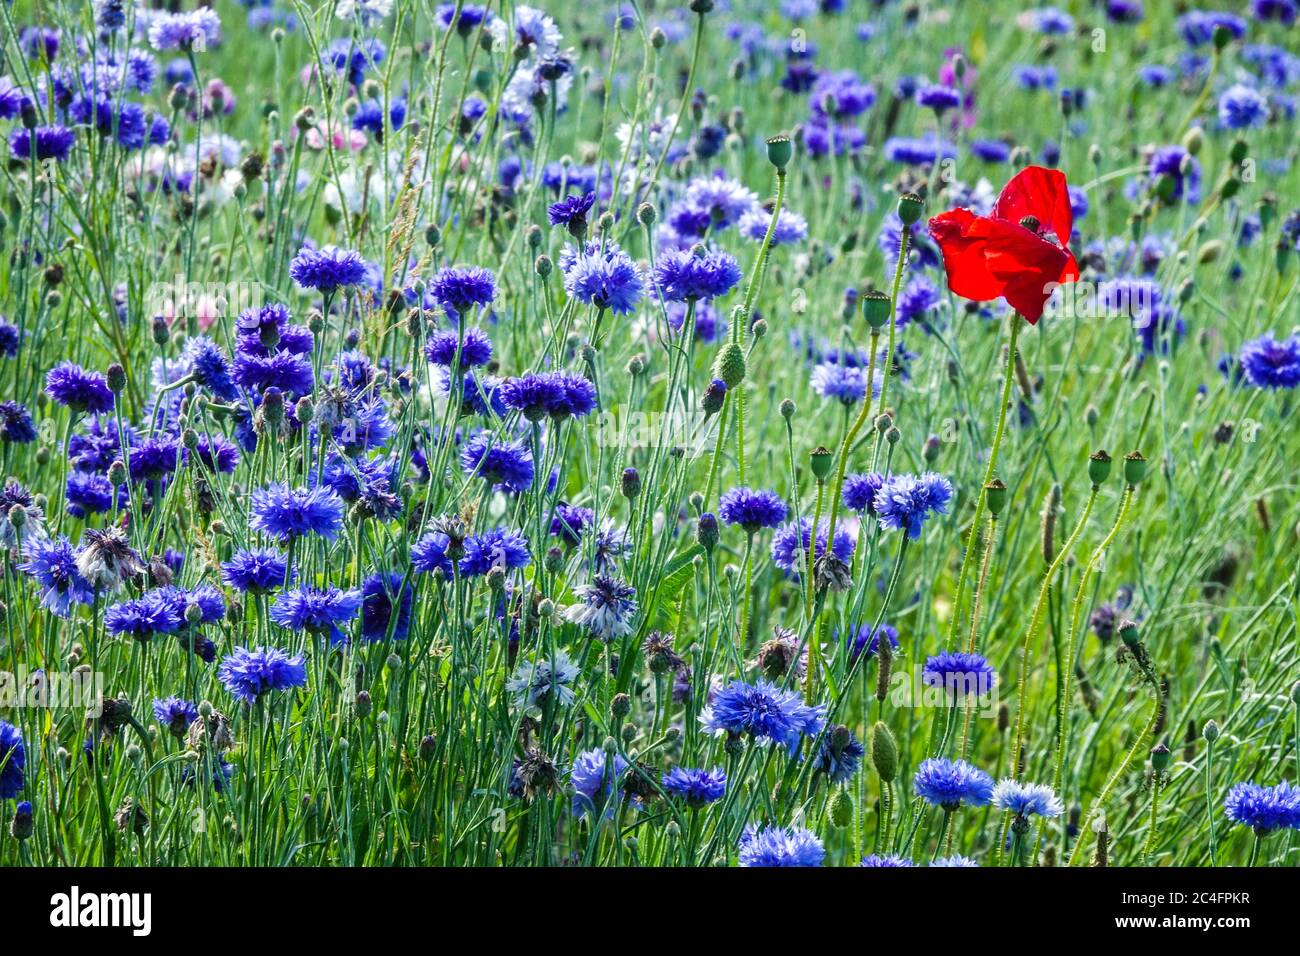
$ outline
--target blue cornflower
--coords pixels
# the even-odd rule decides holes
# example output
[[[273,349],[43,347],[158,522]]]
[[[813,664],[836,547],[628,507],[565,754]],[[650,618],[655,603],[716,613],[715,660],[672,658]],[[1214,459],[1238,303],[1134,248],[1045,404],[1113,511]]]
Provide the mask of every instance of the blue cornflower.
[[[1183,199],[1192,204],[1199,202],[1201,174],[1200,163],[1180,146],[1172,145],[1159,148],[1152,155],[1150,162],[1150,175],[1153,182],[1167,176],[1172,181],[1173,187],[1169,198],[1173,200]]]
[[[700,715],[700,722],[708,733],[725,733],[733,736],[748,735],[760,741],[769,741],[786,747],[793,754],[804,736],[814,736],[820,732],[824,724],[825,707],[807,705],[797,691],[780,687],[760,678],[753,685],[737,680],[716,691],[710,703]]]
[[[129,636],[141,642],[149,642],[158,633],[173,633],[180,629],[183,619],[182,614],[171,601],[157,591],[149,591],[139,598],[118,602],[107,609],[104,616],[104,626],[112,634]]]
[[[332,644],[346,643],[347,637],[338,625],[353,618],[362,605],[363,595],[355,590],[343,590],[331,586],[324,588],[300,587],[285,591],[278,595],[269,613],[271,619],[284,628],[295,631],[304,630],[315,635],[329,635]]]
[[[1251,0],[1251,13],[1257,20],[1264,21],[1275,20],[1285,25],[1290,26],[1295,22],[1300,11],[1300,5],[1294,0]]]
[[[291,488],[285,483],[274,483],[251,493],[249,526],[286,544],[305,534],[316,534],[331,541],[342,527],[344,504],[337,494],[327,488]]]
[[[738,855],[739,865],[743,867],[821,867],[825,854],[824,844],[816,835],[806,828],[795,826],[789,828],[769,827],[759,830],[749,824],[743,832],[739,842]]]
[[[609,754],[602,747],[581,752],[575,759],[571,774],[571,782],[574,789],[573,810],[575,816],[582,817],[589,811],[595,813],[617,788],[620,779],[628,767],[628,763],[619,753]]]
[[[815,392],[825,398],[839,400],[844,406],[851,406],[865,397],[868,383],[868,370],[858,365],[841,364],[833,361],[827,361],[818,364],[813,370],[810,383]],[[881,375],[872,382],[872,397],[878,397],[882,388]]]
[[[955,158],[956,148],[953,144],[933,135],[922,138],[913,138],[893,137],[885,141],[884,154],[889,161],[910,165],[930,165],[943,158]]]
[[[173,696],[163,699],[154,699],[152,705],[154,715],[159,724],[177,738],[183,737],[191,724],[198,719],[198,709],[192,702]]]
[[[217,753],[211,765],[204,760],[192,764],[186,761],[181,768],[180,779],[182,784],[189,787],[194,787],[198,776],[195,768],[201,764],[206,768],[210,767],[211,773],[208,779],[215,793],[224,793],[232,774],[234,768],[226,759],[224,754]],[[88,754],[93,753],[93,743],[87,742],[86,749]]]
[[[190,368],[190,372],[200,386],[207,389],[214,397],[226,402],[233,401],[238,398],[238,391],[231,377],[230,363],[220,348],[209,339],[203,336],[197,336],[187,341],[184,353],[184,359]]]
[[[1052,788],[1045,785],[1029,783],[1021,783],[1009,777],[999,782],[993,790],[992,802],[995,807],[1012,812],[1021,820],[1034,814],[1046,818],[1053,818],[1062,814],[1063,808]]]
[[[1177,19],[1176,26],[1188,45],[1194,47],[1203,45],[1212,41],[1215,30],[1220,27],[1226,30],[1233,39],[1240,39],[1246,34],[1247,22],[1237,15],[1218,11],[1197,11],[1193,10]]]
[[[662,786],[665,792],[682,798],[690,808],[700,808],[725,796],[727,781],[727,773],[720,768],[712,770],[675,767],[662,777]]]
[[[478,476],[498,490],[515,493],[523,492],[533,484],[535,474],[533,454],[522,442],[495,441],[492,432],[485,429],[477,432],[466,442],[460,457],[462,469],[467,476]]]
[[[631,633],[634,628],[632,622],[639,608],[634,587],[617,579],[599,574],[594,576],[591,584],[578,587],[573,590],[580,600],[566,608],[564,615],[566,619],[587,631],[594,637],[607,643]]]
[[[775,527],[784,521],[788,511],[787,506],[775,492],[768,490],[757,490],[739,486],[723,494],[719,502],[718,513],[724,522],[730,525],[739,525],[749,534],[766,527]]]
[[[887,868],[914,867],[915,865],[911,860],[901,856],[871,854],[861,859],[859,867],[875,868],[880,867]]]
[[[887,479],[885,475],[876,472],[847,474],[843,483],[842,500],[845,507],[856,512],[875,515],[875,497],[884,485]]]
[[[868,658],[873,657],[878,653],[880,641],[882,636],[888,641],[892,649],[896,649],[899,645],[898,630],[894,626],[882,623],[879,627],[874,629],[871,625],[863,624],[854,632],[850,631],[849,649],[850,661],[856,661],[857,657],[865,650]]]
[[[62,161],[66,160],[75,142],[75,135],[73,131],[62,126],[53,125],[38,127],[30,130],[26,128],[17,128],[9,136],[10,151],[13,158],[21,160],[31,159],[33,151],[38,161],[51,160]]]
[[[569,296],[580,302],[621,315],[633,314],[644,291],[644,277],[641,270],[626,252],[613,242],[587,243],[579,251],[567,246],[559,257],[559,265],[564,278],[565,289]]]
[[[450,368],[455,360],[458,347],[460,351],[460,365],[462,369],[486,365],[492,355],[492,344],[487,335],[478,328],[470,327],[464,330],[463,338],[454,331],[441,331],[433,333],[426,342],[424,352],[427,361],[432,364]]]
[[[821,72],[809,94],[809,100],[814,116],[830,117],[840,121],[860,115],[873,106],[876,99],[875,89],[865,82],[852,70]]]
[[[580,541],[583,529],[592,525],[595,519],[595,512],[591,509],[562,502],[558,502],[555,507],[549,533],[560,538],[564,543],[575,547]]]
[[[939,655],[928,657],[923,667],[922,680],[925,685],[944,689],[949,696],[982,696],[990,692],[996,682],[996,673],[990,662],[979,654],[964,652],[952,652],[944,650]]]
[[[375,67],[385,59],[387,51],[383,43],[372,37],[365,37],[360,39],[342,38],[333,40],[321,56],[322,64],[331,67],[337,72],[345,74],[352,85],[360,86],[364,79],[366,71]]]
[[[570,705],[577,699],[573,687],[581,672],[579,667],[573,662],[563,648],[558,648],[553,659],[520,660],[510,679],[505,683],[505,690],[510,693],[516,706],[541,707],[551,700],[563,708]]]
[[[660,253],[654,268],[655,282],[666,301],[688,301],[721,297],[727,294],[742,278],[741,270],[734,257],[724,251],[709,251],[701,247],[682,250],[667,250]]]
[[[286,559],[275,551],[262,549],[236,551],[231,559],[222,565],[222,579],[228,585],[242,592],[256,594],[266,594],[286,584],[287,564]]]
[[[518,411],[531,422],[536,422],[547,416],[554,420],[559,421],[571,416],[581,417],[591,412],[596,406],[596,390],[592,383],[580,375],[564,371],[527,373],[519,378],[505,380],[501,387],[502,399],[507,407]]]
[[[57,402],[75,411],[93,414],[106,413],[114,408],[114,397],[104,376],[98,372],[88,371],[73,363],[65,361],[47,372],[45,391]]]
[[[311,362],[307,357],[287,351],[278,351],[266,356],[251,355],[241,350],[235,359],[233,377],[236,383],[260,396],[267,388],[276,388],[288,395],[298,397],[309,395],[314,388],[314,374]]]
[[[988,804],[993,795],[994,783],[988,774],[963,760],[954,761],[946,758],[929,758],[921,762],[914,779],[914,788],[917,795],[931,804],[950,812],[964,803],[969,806],[982,806]]]
[[[882,527],[891,530],[905,530],[911,540],[919,538],[925,520],[931,513],[945,514],[953,492],[951,484],[944,477],[931,472],[920,476],[906,475],[896,475],[887,479],[874,499],[874,507]]]
[[[1226,128],[1236,130],[1263,126],[1269,114],[1267,98],[1257,90],[1244,84],[1238,83],[1231,86],[1221,94],[1218,105],[1218,114],[1220,122]]]
[[[813,518],[804,515],[797,526],[792,522],[782,526],[774,533],[771,546],[771,557],[774,564],[783,571],[799,580],[798,569],[805,563],[808,549],[811,543]],[[854,553],[856,542],[851,534],[840,524],[836,529],[833,550],[834,555],[846,565]],[[823,518],[818,525],[816,542],[813,559],[814,563],[826,553],[829,519]]]
[[[1001,140],[979,139],[970,141],[969,147],[973,156],[985,162],[992,163],[1003,163],[1009,160],[1012,146]]]
[[[393,573],[385,575],[377,573],[370,576],[362,583],[362,636],[368,641],[378,641],[387,639],[391,626],[393,640],[404,640],[408,637],[412,600],[412,588],[404,583],[401,575]],[[394,621],[394,609],[397,617]]]
[[[23,736],[18,727],[0,719],[0,799],[13,799],[22,791],[25,782],[24,775],[26,754]]]
[[[1043,34],[1068,34],[1074,30],[1074,20],[1071,16],[1057,8],[1051,7],[1044,7],[1031,11],[1030,19],[1034,29]]]
[[[216,12],[206,7],[200,7],[194,10],[178,12],[156,11],[149,20],[148,38],[151,46],[156,50],[192,50],[201,51],[220,42],[220,18]]]
[[[302,656],[292,656],[276,648],[258,647],[253,649],[238,647],[218,665],[218,678],[234,696],[251,705],[260,697],[271,691],[284,690],[306,686],[306,669]]]
[[[1050,66],[1024,65],[1017,65],[1012,72],[1016,83],[1023,89],[1027,90],[1054,89],[1058,82],[1058,74],[1055,68]]]
[[[939,84],[925,84],[916,90],[915,97],[916,104],[940,114],[949,110],[954,109],[961,105],[962,95],[960,91],[950,86]]]
[[[364,259],[355,251],[341,249],[331,244],[317,250],[304,246],[290,263],[289,274],[301,289],[314,289],[326,294],[332,294],[338,289],[361,284],[367,280],[367,268]]]
[[[975,860],[961,855],[952,855],[952,856],[936,858],[929,865],[933,867],[966,868],[976,868],[980,865]]]
[[[18,565],[18,569],[34,578],[41,585],[41,606],[60,617],[68,618],[75,603],[91,605],[95,598],[94,587],[77,571],[75,551],[67,537],[57,539],[31,538],[26,540],[23,547],[24,563]]]
[[[783,208],[779,214],[772,236],[771,244],[775,246],[788,245],[804,241],[808,236],[808,224],[803,216],[791,210]],[[756,242],[760,242],[765,238],[771,219],[770,213],[760,207],[743,214],[738,223],[738,229],[741,234]]]
[[[460,560],[460,572],[467,576],[484,576],[495,567],[507,572],[527,566],[531,560],[527,539],[518,532],[497,528],[465,537],[463,544],[463,555]]]
[[[462,381],[459,389],[460,407],[463,414],[475,414],[487,417],[503,417],[507,410],[501,395],[500,381],[492,375],[464,372],[461,377]],[[439,374],[438,387],[449,394],[452,386],[452,376],[448,368],[438,367]]]
[[[199,436],[194,449],[183,449],[183,459],[187,465],[196,458],[205,468],[214,473],[232,474],[239,463],[240,457],[238,447],[219,434],[210,435],[204,434]]]
[[[449,538],[441,532],[430,532],[420,539],[411,549],[412,566],[420,573],[429,573],[440,571],[448,578],[452,577],[453,570],[451,562],[446,553],[450,542]]]
[[[174,473],[179,463],[180,446],[178,439],[171,436],[160,435],[150,438],[145,438],[130,449],[128,461],[130,478],[134,481],[157,481]]]
[[[471,266],[467,267],[444,267],[437,272],[429,284],[428,290],[433,299],[446,310],[458,316],[471,310],[476,306],[489,306],[493,300],[495,293],[495,279],[493,273],[482,267]]]
[[[0,403],[0,440],[13,443],[24,444],[34,441],[37,437],[37,432],[30,414],[26,406],[15,401],[7,400]]]
[[[1273,787],[1258,785],[1252,782],[1235,784],[1229,791],[1225,800],[1225,813],[1230,820],[1252,827],[1257,835],[1263,836],[1280,829],[1300,829],[1300,791],[1285,780]]]
[[[1257,388],[1290,389],[1300,385],[1300,335],[1294,335],[1280,342],[1267,333],[1259,338],[1245,343],[1239,352],[1239,362],[1248,382]]]
[[[594,204],[595,198],[595,191],[589,191],[584,194],[572,194],[548,206],[548,217],[551,225],[564,225],[576,237],[580,238],[585,235],[587,223],[586,216]]]
[[[813,759],[813,770],[827,773],[831,782],[837,784],[846,782],[856,774],[865,753],[865,747],[847,726],[840,725],[830,728],[822,737],[822,741],[817,753]]]
[[[924,316],[940,304],[942,297],[940,290],[929,278],[922,274],[909,281],[899,296],[896,308],[896,324],[901,327],[914,319]]]
[[[17,356],[23,335],[20,329],[12,323],[5,321],[0,316],[0,355],[13,359]]]

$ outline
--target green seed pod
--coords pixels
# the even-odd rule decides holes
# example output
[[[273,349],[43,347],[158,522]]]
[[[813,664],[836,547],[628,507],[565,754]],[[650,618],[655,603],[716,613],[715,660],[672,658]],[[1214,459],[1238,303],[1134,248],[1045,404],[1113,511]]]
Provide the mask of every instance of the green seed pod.
[[[1126,619],[1119,624],[1118,632],[1125,645],[1132,647],[1136,646],[1140,641],[1140,633],[1136,622]]]
[[[1109,476],[1112,462],[1111,456],[1103,449],[1099,449],[1090,455],[1088,467],[1088,476],[1093,486],[1097,487],[1105,483]]]
[[[888,726],[879,720],[873,727],[871,733],[871,754],[873,766],[883,782],[889,783],[893,781],[897,773],[898,767],[898,755],[896,742]]]
[[[1007,498],[1007,486],[1001,479],[995,478],[985,486],[986,500],[990,513],[996,518],[1001,512],[1005,506]]]
[[[784,135],[778,135],[766,139],[767,157],[770,163],[777,169],[783,172],[793,158],[793,144],[789,137]]]
[[[900,197],[897,206],[897,214],[904,224],[909,226],[919,221],[924,211],[924,199],[915,193],[909,192]]]
[[[1152,748],[1150,752],[1150,757],[1153,769],[1157,772],[1164,772],[1169,766],[1172,759],[1172,754],[1169,748],[1165,744],[1161,743]]]
[[[1125,482],[1130,485],[1138,485],[1146,475],[1147,460],[1141,453],[1135,450],[1124,457],[1124,474]]]
[[[861,308],[863,317],[871,329],[878,331],[888,323],[892,309],[892,304],[889,296],[878,290],[872,290],[863,295]]]
[[[814,475],[819,482],[824,481],[829,474],[834,460],[832,452],[824,446],[819,446],[810,452],[811,467]]]

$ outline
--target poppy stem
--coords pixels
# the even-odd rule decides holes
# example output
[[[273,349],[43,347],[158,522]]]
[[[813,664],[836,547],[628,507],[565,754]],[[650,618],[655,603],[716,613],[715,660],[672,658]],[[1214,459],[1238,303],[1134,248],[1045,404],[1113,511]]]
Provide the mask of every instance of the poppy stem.
[[[971,526],[971,538],[967,543],[960,568],[945,647],[953,647],[961,618],[961,603],[981,522],[987,502],[987,487],[995,476],[998,456],[1005,431],[1007,413],[1015,364],[1016,347],[1023,318],[1017,313],[1013,313],[1012,317],[1007,361],[1004,369],[999,414],[985,475],[977,500]]]

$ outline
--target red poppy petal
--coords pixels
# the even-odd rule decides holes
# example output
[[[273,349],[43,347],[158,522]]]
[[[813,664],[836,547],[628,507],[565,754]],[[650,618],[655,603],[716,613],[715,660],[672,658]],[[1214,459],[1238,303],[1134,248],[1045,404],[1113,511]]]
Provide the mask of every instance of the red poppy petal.
[[[990,275],[985,260],[986,238],[973,232],[980,233],[980,220],[969,209],[957,208],[930,219],[930,233],[940,248],[948,278],[949,288],[959,296],[978,301],[987,301],[1001,296],[1003,283]]]
[[[1041,225],[1052,230],[1062,245],[1069,244],[1072,231],[1072,213],[1065,174],[1059,170],[1030,166],[1017,173],[1002,190],[992,210],[991,216],[1018,224],[1026,216],[1034,216]]]

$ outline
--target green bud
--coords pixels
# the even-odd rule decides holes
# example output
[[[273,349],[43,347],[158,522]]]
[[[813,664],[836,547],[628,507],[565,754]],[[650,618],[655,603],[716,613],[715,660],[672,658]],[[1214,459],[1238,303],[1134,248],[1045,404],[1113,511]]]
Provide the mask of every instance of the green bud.
[[[1126,619],[1119,624],[1118,632],[1123,642],[1130,647],[1136,646],[1140,641],[1140,635],[1138,627],[1134,621]]]
[[[743,382],[746,374],[746,362],[742,348],[733,341],[728,341],[718,354],[714,364],[713,371],[714,377],[719,378],[731,389]]]
[[[995,518],[999,515],[1005,506],[1007,498],[1007,485],[1000,479],[994,478],[985,486],[986,500],[990,512]]]
[[[896,742],[888,726],[879,720],[873,727],[871,733],[871,754],[873,766],[883,782],[892,782],[897,774],[898,766],[898,755]]]
[[[854,807],[853,799],[846,790],[841,789],[836,794],[831,803],[830,814],[832,824],[838,828],[846,827],[852,822]]]
[[[1153,769],[1158,772],[1163,772],[1168,769],[1172,758],[1171,752],[1165,744],[1161,743],[1152,748],[1150,752],[1150,757]]]
[[[1202,735],[1205,740],[1210,743],[1216,742],[1220,735],[1220,730],[1215,720],[1211,719],[1205,723],[1202,731]]]

